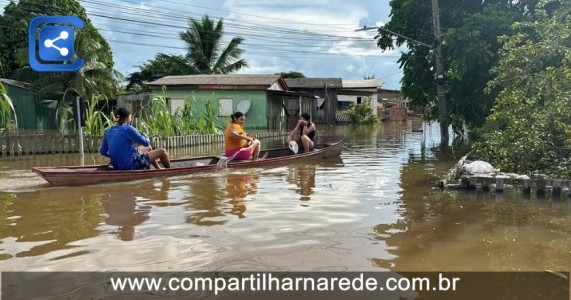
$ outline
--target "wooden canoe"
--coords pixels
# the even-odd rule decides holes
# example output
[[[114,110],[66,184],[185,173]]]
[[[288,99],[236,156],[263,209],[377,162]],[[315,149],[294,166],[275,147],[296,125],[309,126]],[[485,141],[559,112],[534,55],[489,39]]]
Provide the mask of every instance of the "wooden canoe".
[[[158,177],[178,176],[197,172],[212,171],[216,169],[218,161],[225,157],[217,156],[201,156],[199,157],[183,158],[171,160],[171,168],[143,170],[114,170],[107,165],[73,166],[45,167],[34,167],[33,171],[52,184],[58,186],[76,186],[118,182]],[[260,167],[272,164],[283,163],[305,159],[313,159],[333,157],[340,155],[344,141],[340,140],[316,145],[316,149],[307,153],[302,152],[295,154],[288,148],[280,148],[265,150],[261,151],[260,157],[268,153],[267,158],[254,161],[249,160],[243,161],[230,161],[227,165],[228,168]]]

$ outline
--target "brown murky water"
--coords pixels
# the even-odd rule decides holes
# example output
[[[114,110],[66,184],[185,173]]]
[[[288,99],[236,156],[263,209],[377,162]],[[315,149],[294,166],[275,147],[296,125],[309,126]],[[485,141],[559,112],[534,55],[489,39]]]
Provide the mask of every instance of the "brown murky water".
[[[228,170],[164,179],[87,187],[53,188],[29,171],[33,165],[79,164],[78,155],[24,157],[0,160],[0,270],[83,271],[197,271],[224,270],[273,271],[402,270],[413,271],[494,270],[571,270],[571,202],[545,199],[526,199],[509,192],[497,196],[482,192],[440,191],[431,184],[455,162],[448,160],[440,160],[428,149],[439,141],[438,127],[410,121],[406,123],[387,123],[378,129],[354,129],[346,127],[331,127],[329,136],[346,138],[346,145],[339,159],[258,169]],[[175,152],[178,156],[221,152],[220,145]],[[104,162],[99,156],[87,155],[86,163]]]

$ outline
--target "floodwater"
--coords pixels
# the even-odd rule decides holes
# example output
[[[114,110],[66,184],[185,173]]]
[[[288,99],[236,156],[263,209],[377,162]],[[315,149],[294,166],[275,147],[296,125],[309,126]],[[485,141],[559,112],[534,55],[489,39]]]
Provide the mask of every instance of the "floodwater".
[[[75,271],[349,271],[476,271],[571,270],[571,201],[545,198],[525,198],[509,191],[498,195],[487,192],[443,191],[434,187],[434,182],[455,163],[453,159],[441,159],[429,149],[439,142],[438,125],[409,121],[404,123],[386,123],[377,129],[358,129],[347,127],[320,128],[320,139],[340,137],[347,141],[340,158],[299,164],[237,170],[227,170],[170,178],[84,187],[51,187],[29,170],[36,165],[75,165],[80,161],[77,155],[32,156],[0,159],[0,270]],[[221,144],[172,153],[176,156],[221,152]],[[101,163],[103,159],[95,155],[86,155],[86,163]],[[278,141],[263,141],[274,146]]]

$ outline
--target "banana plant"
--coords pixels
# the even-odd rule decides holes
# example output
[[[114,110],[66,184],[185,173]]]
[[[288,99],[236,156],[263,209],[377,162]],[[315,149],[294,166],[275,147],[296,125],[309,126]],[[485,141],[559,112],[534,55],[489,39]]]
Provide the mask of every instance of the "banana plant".
[[[17,125],[17,118],[15,109],[12,101],[8,95],[6,88],[0,82],[0,126],[3,128],[7,128],[11,120],[12,112],[14,117],[16,127]]]

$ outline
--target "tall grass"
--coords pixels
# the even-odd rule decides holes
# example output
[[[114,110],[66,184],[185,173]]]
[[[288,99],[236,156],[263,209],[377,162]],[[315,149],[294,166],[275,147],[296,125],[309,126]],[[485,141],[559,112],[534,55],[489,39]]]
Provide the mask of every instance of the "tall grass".
[[[99,103],[104,102],[108,105],[108,101],[107,97],[103,96],[95,97],[97,96],[93,96],[86,104],[86,122],[84,132],[87,135],[102,135],[105,129],[113,125],[114,118],[110,118],[103,113],[103,112],[98,110]]]
[[[139,129],[142,133],[151,136],[169,137],[196,134],[216,134],[222,130],[218,127],[218,118],[215,107],[211,99],[206,99],[204,106],[204,110],[201,115],[198,109],[201,101],[197,100],[193,95],[185,98],[184,106],[178,108],[172,113],[165,96],[154,96],[148,106],[143,108],[135,118],[133,125]]]
[[[85,135],[91,135],[95,136],[99,135],[103,135],[105,129],[113,125],[113,117],[106,116],[103,112],[99,110],[99,104],[104,102],[108,106],[108,99],[104,96],[93,96],[86,101],[86,120],[85,125],[83,128]],[[72,128],[75,129],[73,117],[74,117],[72,106],[60,106],[56,112],[56,117],[58,121],[58,128],[60,133],[64,134]]]
[[[17,125],[17,118],[15,110],[13,103],[8,95],[6,88],[0,82],[0,128],[7,128],[11,120],[12,112],[15,120],[16,127]]]
[[[161,137],[168,137],[197,134],[215,134],[221,132],[222,129],[218,127],[218,118],[216,109],[213,100],[216,96],[213,92],[211,99],[204,99],[203,104],[193,96],[187,97],[183,106],[178,108],[172,113],[168,101],[164,95],[153,97],[149,104],[141,109],[133,118],[132,125],[138,129],[141,133],[148,136]],[[86,104],[86,123],[84,129],[84,134],[88,136],[99,136],[103,135],[106,128],[113,126],[115,117],[114,111],[111,111],[109,116],[99,110],[100,105],[103,101],[108,105],[108,99],[103,96],[93,96]],[[73,128],[73,114],[71,106],[62,106],[57,109],[56,114],[58,121],[58,128],[62,134]],[[198,111],[199,105],[204,105],[204,110]]]

